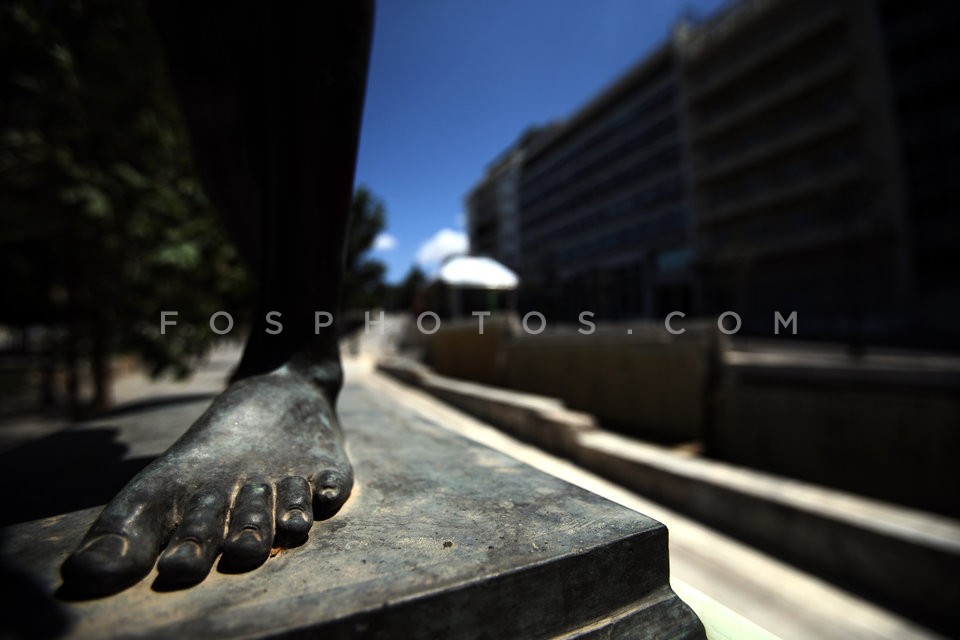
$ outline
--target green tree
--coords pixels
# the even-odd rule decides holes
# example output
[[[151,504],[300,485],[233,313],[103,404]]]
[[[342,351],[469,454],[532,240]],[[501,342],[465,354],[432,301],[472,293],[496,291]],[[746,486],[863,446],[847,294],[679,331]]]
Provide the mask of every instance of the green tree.
[[[369,253],[377,236],[386,228],[386,209],[383,201],[368,188],[361,185],[355,191],[351,206],[350,225],[347,241],[342,299],[341,307],[348,313],[369,310],[384,306],[386,300],[387,288],[385,281],[386,266],[380,261],[370,257]]]
[[[392,296],[392,306],[395,310],[404,312],[413,310],[417,302],[418,295],[422,294],[427,284],[427,277],[424,271],[418,265],[413,265],[408,271],[403,280],[393,287]]]
[[[56,329],[69,375],[71,400],[76,401],[78,362],[91,363],[97,409],[109,403],[110,355],[123,350],[137,353],[155,374],[170,370],[183,375],[213,341],[206,320],[215,309],[244,307],[249,299],[249,281],[198,183],[190,159],[189,145],[142,2],[122,0],[41,4],[27,0],[15,0],[0,7],[0,141],[0,222],[5,230],[0,243],[0,269],[16,278],[0,311],[0,322],[18,326],[41,323]],[[178,310],[178,331],[159,336],[159,311]]]

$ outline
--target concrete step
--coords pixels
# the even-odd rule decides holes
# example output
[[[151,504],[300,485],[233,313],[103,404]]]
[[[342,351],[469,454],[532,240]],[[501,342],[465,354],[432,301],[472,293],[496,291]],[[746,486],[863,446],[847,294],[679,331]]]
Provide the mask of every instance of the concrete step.
[[[559,401],[437,376],[418,363],[397,357],[380,361],[378,370],[420,388],[514,435],[574,461],[656,501],[864,593],[879,602],[951,634],[960,628],[960,580],[960,521],[810,484],[696,457],[601,430],[589,416],[565,410]]]

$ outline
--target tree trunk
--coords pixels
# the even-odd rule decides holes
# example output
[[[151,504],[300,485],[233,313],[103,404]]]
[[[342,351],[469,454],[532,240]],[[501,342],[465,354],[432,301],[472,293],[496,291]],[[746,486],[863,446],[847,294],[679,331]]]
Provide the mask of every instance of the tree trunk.
[[[66,338],[65,353],[66,385],[68,408],[70,415],[73,420],[78,420],[82,419],[79,392],[78,347],[78,337],[75,325],[70,327]]]
[[[105,324],[102,318],[96,317],[92,328],[91,365],[93,380],[93,398],[91,404],[91,409],[96,412],[106,411],[112,404],[112,373],[110,352]]]

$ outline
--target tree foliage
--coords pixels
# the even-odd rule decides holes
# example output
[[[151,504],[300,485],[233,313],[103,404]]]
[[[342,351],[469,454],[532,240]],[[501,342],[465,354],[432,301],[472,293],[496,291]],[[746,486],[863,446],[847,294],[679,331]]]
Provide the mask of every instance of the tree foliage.
[[[38,323],[60,328],[65,334],[64,351],[102,366],[110,352],[133,350],[157,373],[168,369],[183,374],[214,338],[205,323],[217,309],[244,307],[249,297],[248,279],[194,175],[187,137],[142,2],[126,0],[50,3],[15,0],[0,7],[0,141],[0,223],[3,227],[0,267],[14,278],[0,313],[0,322],[20,326]],[[179,330],[159,336],[159,311],[178,310]]]
[[[408,271],[403,280],[392,288],[392,305],[395,310],[404,312],[415,311],[420,302],[420,298],[427,285],[428,278],[425,272],[417,265],[413,265]]]
[[[370,257],[369,253],[377,236],[386,228],[386,209],[383,201],[368,188],[361,185],[355,191],[351,207],[351,225],[347,240],[342,300],[341,307],[347,311],[370,310],[384,305],[387,292],[385,281],[386,266],[380,261]]]
[[[48,3],[26,0],[13,0],[0,6],[0,179],[0,267],[7,276],[4,305],[0,305],[0,323],[18,327],[43,325],[62,338],[56,346],[71,370],[80,361],[92,362],[100,405],[105,403],[109,382],[109,354],[135,352],[154,374],[170,371],[184,375],[217,337],[208,329],[208,318],[217,310],[229,310],[240,323],[252,299],[251,283],[195,175],[189,141],[142,0]],[[385,266],[367,254],[385,225],[385,205],[368,189],[360,187],[354,196],[344,282],[344,308],[371,308],[383,304]],[[159,335],[160,311],[178,311],[177,326]]]

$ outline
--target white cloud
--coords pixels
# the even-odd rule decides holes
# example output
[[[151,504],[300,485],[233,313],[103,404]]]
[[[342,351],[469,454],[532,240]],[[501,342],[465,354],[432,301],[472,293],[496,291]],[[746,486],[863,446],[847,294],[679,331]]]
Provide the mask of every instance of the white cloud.
[[[437,232],[428,240],[421,245],[416,254],[416,262],[422,266],[427,267],[439,264],[446,258],[452,255],[465,254],[469,248],[469,241],[466,233],[447,228]]]
[[[373,250],[378,251],[390,251],[396,248],[397,244],[396,238],[388,233],[379,233],[376,237],[373,243]]]

